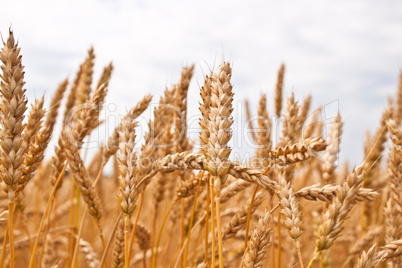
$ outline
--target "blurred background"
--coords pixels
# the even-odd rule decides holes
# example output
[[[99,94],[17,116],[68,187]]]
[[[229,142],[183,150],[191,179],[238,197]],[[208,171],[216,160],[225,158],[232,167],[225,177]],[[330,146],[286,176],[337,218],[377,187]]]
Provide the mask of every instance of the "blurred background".
[[[286,65],[284,88],[284,99],[294,93],[300,103],[309,94],[313,95],[311,112],[319,105],[327,107],[325,115],[328,124],[339,109],[344,123],[341,145],[340,162],[349,159],[352,165],[360,163],[363,159],[363,144],[366,131],[373,133],[379,125],[381,115],[387,104],[387,96],[396,97],[399,73],[402,68],[402,1],[335,1],[258,1],[140,1],[106,0],[70,1],[4,1],[0,10],[0,32],[5,39],[11,25],[22,49],[23,61],[26,73],[26,85],[29,102],[45,93],[47,104],[58,85],[67,76],[71,82],[80,64],[84,59],[91,44],[95,50],[95,82],[105,65],[112,61],[115,67],[103,116],[109,122],[97,135],[91,137],[91,147],[99,145],[99,141],[105,141],[118,120],[118,116],[123,114],[147,93],[154,95],[153,103],[157,103],[166,87],[179,81],[181,67],[195,63],[195,74],[190,85],[188,101],[189,130],[192,138],[197,139],[199,90],[205,74],[218,67],[223,59],[233,63],[233,80],[235,97],[233,152],[242,155],[253,152],[252,145],[248,141],[244,108],[244,99],[249,99],[253,114],[257,114],[258,99],[264,92],[268,97],[268,109],[273,115],[273,101],[277,72],[282,62]],[[151,115],[149,110],[141,122],[142,131],[146,131],[146,120]]]

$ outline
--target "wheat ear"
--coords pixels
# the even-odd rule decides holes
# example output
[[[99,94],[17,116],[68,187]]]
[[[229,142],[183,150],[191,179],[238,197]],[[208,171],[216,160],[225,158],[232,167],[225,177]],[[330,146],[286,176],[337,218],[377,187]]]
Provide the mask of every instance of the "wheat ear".
[[[74,80],[69,92],[65,106],[65,110],[63,116],[63,122],[64,124],[68,123],[68,124],[72,122],[66,122],[67,118],[70,117],[69,115],[72,109],[77,101],[77,97],[76,99],[78,85],[80,81],[82,75],[84,63],[82,63],[79,68],[79,69],[76,73]]]
[[[283,84],[285,68],[284,64],[282,64],[279,69],[278,74],[276,86],[275,95],[275,113],[278,119],[281,116],[282,104]]]
[[[299,198],[300,197],[304,198],[308,200],[314,200],[314,201],[318,200],[326,202],[331,203],[336,196],[337,191],[339,186],[333,185],[325,185],[322,187],[318,187],[318,185],[311,185],[301,189],[295,193],[295,197]],[[377,191],[367,188],[360,188],[357,193],[355,197],[357,202],[362,202],[373,201],[381,195]]]
[[[377,237],[381,234],[383,228],[379,227],[375,227],[368,230],[368,232],[366,233],[353,244],[349,250],[348,253],[349,256],[347,258],[344,262],[342,266],[343,267],[345,267],[354,257],[362,252],[368,245],[372,244],[372,243],[375,239]]]
[[[280,201],[281,210],[280,212],[283,217],[283,221],[281,223],[288,229],[288,233],[295,242],[300,264],[302,268],[304,267],[301,253],[301,249],[300,238],[302,234],[302,230],[301,225],[302,225],[301,214],[299,207],[299,204],[296,200],[294,192],[290,183],[288,183],[283,174],[279,181],[279,183],[275,191]]]
[[[211,159],[208,164],[208,172],[212,175],[211,180],[213,180],[216,209],[218,234],[219,264],[220,268],[223,268],[223,254],[222,235],[220,213],[220,188],[227,178],[228,166],[225,162],[228,158],[231,151],[228,145],[227,145],[232,136],[231,128],[233,121],[231,114],[233,110],[232,104],[233,100],[232,86],[230,82],[231,74],[231,68],[229,63],[223,63],[217,74],[212,74],[211,101],[208,128],[209,132],[208,149],[207,157]]]
[[[104,147],[103,152],[103,161],[104,163],[108,162],[109,158],[115,154],[117,152],[119,144],[119,131],[122,127],[122,122],[127,118],[131,119],[132,120],[136,120],[148,107],[152,99],[152,95],[145,95],[136,105],[127,112],[122,121],[120,121],[118,126],[113,130],[112,134],[109,138],[107,144],[108,145]]]
[[[401,195],[402,187],[402,169],[401,171],[402,157],[400,153],[399,154],[401,140],[399,139],[402,135],[400,130],[397,126],[395,120],[390,120],[386,123],[391,134],[392,144],[389,153],[387,168],[387,178],[389,186],[389,197],[384,208],[385,222],[385,240],[387,243],[399,239],[402,235],[402,193]],[[393,267],[397,267],[402,265],[402,261],[400,257],[392,260]]]
[[[386,244],[385,246],[381,247],[379,252],[375,252],[377,247],[375,243],[367,252],[365,252],[364,251],[355,267],[356,268],[372,268],[377,267],[378,263],[384,262],[390,259],[398,257],[402,255],[402,240],[396,240]]]
[[[247,99],[245,99],[245,108],[246,118],[248,125],[252,140],[255,141],[257,140],[257,138],[254,127],[252,119],[250,107],[249,100]]]
[[[329,207],[318,229],[318,237],[313,257],[309,264],[309,268],[310,268],[323,250],[330,248],[342,230],[342,225],[353,206],[356,200],[356,195],[361,187],[363,181],[362,176],[363,168],[362,165],[356,167],[348,177],[345,183],[338,188],[336,198]]]
[[[342,123],[340,115],[338,114],[333,121],[329,129],[328,134],[327,145],[328,143],[327,149],[324,155],[322,164],[323,180],[328,183],[335,183],[335,177],[334,173],[336,166],[336,161],[338,157],[339,149],[340,139],[342,132],[342,127],[343,123]]]
[[[41,163],[44,157],[44,152],[50,140],[51,135],[49,126],[43,126],[39,129],[41,124],[41,120],[44,114],[43,103],[43,98],[37,103],[38,107],[37,108],[41,115],[37,120],[39,121],[38,125],[35,129],[35,135],[31,139],[30,144],[27,151],[24,156],[24,160],[22,164],[22,175],[19,181],[18,186],[18,191],[22,191],[30,180],[31,180],[35,172]]]
[[[262,162],[262,167],[266,167],[269,163],[269,158],[268,160],[269,153],[272,148],[271,135],[271,121],[269,117],[266,105],[267,105],[266,95],[262,95],[259,102],[258,111],[258,128],[255,129],[256,133],[256,140],[258,147],[255,154],[258,159]]]
[[[252,267],[259,268],[263,268],[263,263],[264,257],[271,243],[271,235],[270,235],[272,228],[272,223],[271,216],[268,210],[263,215],[259,220],[252,234],[246,250],[243,256],[243,267],[251,268]]]
[[[88,51],[88,55],[84,62],[82,70],[82,73],[80,77],[76,94],[77,94],[76,100],[77,100],[76,104],[81,104],[86,102],[89,98],[91,91],[92,78],[93,74],[94,60],[95,59],[94,50],[92,46]]]
[[[20,49],[14,38],[13,33],[10,29],[8,38],[0,52],[0,59],[2,63],[1,67],[2,73],[1,77],[0,90],[1,94],[0,113],[1,128],[0,133],[2,138],[0,144],[2,151],[0,158],[1,185],[4,191],[8,194],[9,204],[9,220],[8,224],[10,248],[10,267],[14,268],[15,262],[14,249],[13,218],[15,194],[21,174],[21,165],[23,161],[24,149],[22,145],[23,139],[22,133],[25,127],[23,123],[24,118],[24,114],[27,108],[27,103],[24,86],[24,68],[21,60]]]
[[[66,79],[61,83],[60,83],[58,87],[51,100],[50,106],[47,114],[45,122],[45,126],[49,128],[50,136],[53,132],[54,126],[55,125],[58,114],[60,105],[68,85],[68,80]]]
[[[100,222],[103,214],[101,205],[99,197],[95,189],[92,185],[92,181],[90,179],[87,171],[82,160],[77,147],[73,146],[66,147],[66,155],[68,162],[73,174],[75,181],[81,192],[84,200],[88,207],[89,212],[94,218],[98,226],[101,239],[103,239],[102,230]]]
[[[399,75],[399,84],[398,88],[396,105],[395,110],[395,116],[394,116],[396,121],[398,125],[400,125],[402,121],[402,70]]]
[[[119,174],[120,192],[118,196],[121,202],[120,204],[124,217],[124,235],[125,263],[125,267],[128,268],[129,262],[128,256],[129,256],[128,234],[129,230],[129,221],[135,208],[135,202],[138,196],[134,190],[135,187],[136,163],[137,158],[133,151],[135,144],[135,128],[137,124],[128,118],[122,122],[122,127],[119,131],[119,135],[121,139],[119,146],[119,152],[120,150],[119,159],[120,164],[119,167]]]
[[[311,95],[309,95],[304,99],[303,104],[300,111],[299,117],[299,121],[302,126],[303,126],[307,118],[309,110],[310,110],[311,102]]]
[[[82,239],[79,242],[80,249],[84,256],[87,266],[87,267],[92,268],[99,267],[99,260],[97,255],[91,244],[89,242]]]

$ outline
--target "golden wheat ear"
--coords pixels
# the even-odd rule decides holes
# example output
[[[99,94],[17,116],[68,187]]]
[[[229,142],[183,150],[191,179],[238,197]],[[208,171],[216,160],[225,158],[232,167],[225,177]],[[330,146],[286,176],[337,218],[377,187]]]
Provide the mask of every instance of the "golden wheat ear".
[[[27,100],[24,87],[24,67],[22,64],[22,58],[18,44],[15,40],[12,30],[10,28],[8,37],[5,43],[3,39],[3,47],[0,53],[1,67],[2,73],[0,87],[1,98],[0,109],[0,133],[1,139],[0,144],[2,151],[0,158],[0,171],[1,185],[4,191],[8,194],[9,204],[9,220],[8,224],[10,247],[10,267],[14,268],[15,264],[14,247],[14,228],[13,224],[14,210],[14,202],[16,198],[18,183],[21,178],[21,166],[23,161],[23,157],[27,150],[28,141],[24,143],[23,134],[25,127],[23,122],[27,108]],[[32,132],[28,132],[31,134],[27,139],[32,137]],[[35,126],[38,125],[34,123],[29,126]],[[39,118],[35,116],[35,122]]]

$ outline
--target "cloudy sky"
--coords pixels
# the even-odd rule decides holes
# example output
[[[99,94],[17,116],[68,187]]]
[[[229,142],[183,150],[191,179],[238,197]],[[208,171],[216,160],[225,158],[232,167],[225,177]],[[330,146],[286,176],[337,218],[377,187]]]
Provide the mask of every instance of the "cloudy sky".
[[[271,112],[277,71],[281,63],[286,63],[284,95],[289,97],[292,91],[301,102],[307,94],[313,94],[313,107],[320,105],[328,107],[326,117],[330,119],[333,115],[333,107],[338,107],[344,121],[344,130],[341,147],[341,161],[349,159],[355,164],[363,159],[363,142],[366,130],[375,131],[387,102],[387,96],[395,96],[399,72],[402,68],[402,1],[335,1],[258,1],[118,1],[70,1],[5,1],[0,10],[0,30],[4,38],[11,24],[22,49],[29,100],[45,93],[48,101],[60,81],[67,77],[72,79],[88,48],[93,44],[96,54],[95,77],[98,77],[103,66],[113,60],[115,69],[107,102],[107,116],[122,114],[133,105],[146,93],[154,94],[156,101],[167,86],[178,81],[181,67],[194,63],[196,67],[189,93],[189,119],[198,117],[199,88],[205,74],[218,65],[224,59],[233,63],[233,79],[235,95],[235,140],[233,145],[235,152],[246,152],[251,150],[243,138],[244,119],[240,116],[244,99],[249,98],[255,114],[259,96],[263,93],[268,94],[268,105]],[[196,120],[192,120],[193,129],[197,128]]]

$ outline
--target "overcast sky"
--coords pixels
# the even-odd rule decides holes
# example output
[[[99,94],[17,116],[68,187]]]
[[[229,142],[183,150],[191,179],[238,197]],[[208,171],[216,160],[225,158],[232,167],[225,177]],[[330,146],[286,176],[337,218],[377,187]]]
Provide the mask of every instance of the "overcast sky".
[[[157,101],[167,85],[179,81],[181,67],[194,63],[196,67],[189,93],[189,118],[198,117],[199,88],[205,74],[224,59],[233,63],[233,78],[235,97],[235,137],[241,141],[244,118],[239,117],[242,111],[242,100],[249,98],[255,114],[259,96],[263,93],[267,93],[269,110],[273,111],[273,98],[277,72],[281,62],[286,64],[284,94],[287,98],[293,91],[301,103],[307,94],[313,94],[313,108],[319,105],[331,107],[328,119],[333,115],[333,107],[338,107],[344,122],[340,160],[350,159],[353,164],[360,162],[363,156],[363,143],[366,130],[375,131],[387,102],[387,96],[395,97],[399,72],[402,68],[402,1],[335,1],[258,1],[94,1],[70,1],[4,1],[0,10],[0,30],[4,38],[11,24],[22,49],[23,63],[26,67],[26,85],[30,102],[45,93],[48,101],[58,84],[66,77],[72,79],[88,48],[93,45],[96,53],[95,78],[99,77],[102,67],[112,61],[115,67],[106,108],[110,115],[123,114],[145,94],[152,93]],[[246,152],[251,150],[245,142],[234,142],[234,152]],[[193,119],[193,128],[198,127]]]

